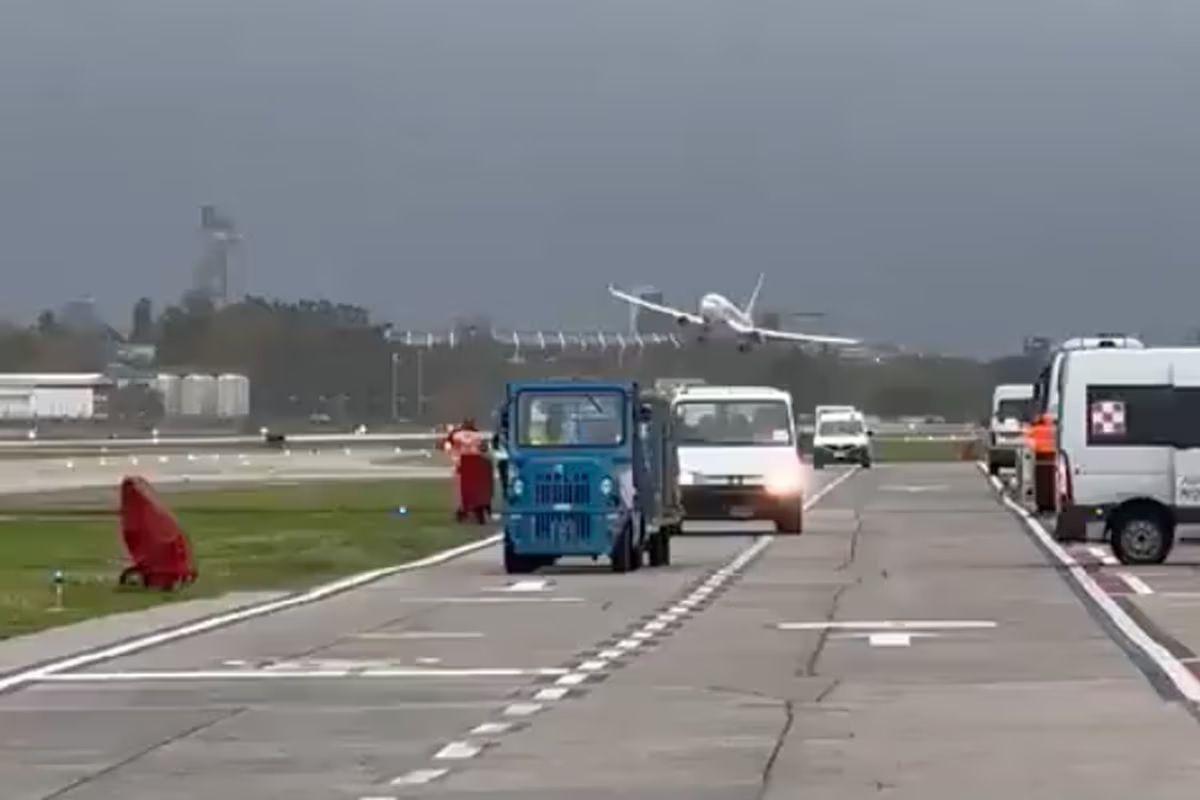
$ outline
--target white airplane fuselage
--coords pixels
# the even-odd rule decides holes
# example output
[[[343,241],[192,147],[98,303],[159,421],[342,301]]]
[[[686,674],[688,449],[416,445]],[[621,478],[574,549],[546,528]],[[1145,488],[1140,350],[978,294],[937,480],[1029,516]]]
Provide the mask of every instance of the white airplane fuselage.
[[[708,293],[701,298],[699,306],[699,315],[704,321],[706,328],[718,323],[726,325],[733,323],[748,327],[753,325],[753,321],[738,307],[723,295],[716,293]]]

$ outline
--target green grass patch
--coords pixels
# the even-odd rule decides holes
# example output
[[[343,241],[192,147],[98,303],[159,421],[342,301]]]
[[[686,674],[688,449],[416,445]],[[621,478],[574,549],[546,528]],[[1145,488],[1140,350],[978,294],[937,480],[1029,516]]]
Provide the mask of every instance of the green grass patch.
[[[347,574],[411,560],[483,536],[490,528],[455,524],[452,518],[453,496],[450,481],[430,481],[315,484],[161,492],[190,537],[200,574],[196,584],[173,593],[118,587],[115,579],[127,562],[120,533],[114,492],[79,492],[10,499],[0,509],[0,639],[95,616],[246,589],[297,589]],[[55,612],[51,575],[56,568],[65,572],[65,610]],[[400,506],[408,507],[406,516],[396,513]]]

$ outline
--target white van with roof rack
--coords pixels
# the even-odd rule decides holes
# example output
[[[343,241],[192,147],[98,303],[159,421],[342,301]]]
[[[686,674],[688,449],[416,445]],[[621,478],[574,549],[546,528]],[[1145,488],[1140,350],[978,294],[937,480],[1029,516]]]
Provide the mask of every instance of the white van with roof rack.
[[[779,532],[796,533],[802,532],[803,470],[796,441],[796,430],[790,393],[770,387],[738,386],[683,386],[671,396],[680,475],[681,497],[687,519],[720,520],[768,519],[774,521]]]
[[[1177,525],[1200,523],[1200,348],[1156,348],[1148,349],[1079,350],[1068,353],[1060,368],[1056,475],[1057,539],[1086,538],[1089,522],[1101,526],[1117,558],[1125,564],[1161,563],[1171,553]]]

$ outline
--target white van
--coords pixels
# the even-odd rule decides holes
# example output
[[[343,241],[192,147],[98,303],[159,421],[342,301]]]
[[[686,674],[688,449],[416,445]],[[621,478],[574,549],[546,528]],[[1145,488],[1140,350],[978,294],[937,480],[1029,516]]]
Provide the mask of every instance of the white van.
[[[800,533],[802,529],[803,471],[798,449],[791,395],[771,387],[731,386],[690,386],[681,388],[672,397],[680,475],[681,497],[687,519],[771,519],[780,532]]]
[[[1034,393],[1033,384],[1000,384],[994,389],[989,427],[989,439],[987,463],[990,474],[997,475],[1002,468],[1015,468],[1017,464],[1017,453],[1021,448],[1024,436],[1023,423],[1028,418]]]
[[[1063,361],[1059,382],[1056,479],[1057,535],[1062,540],[1086,535],[1087,522],[1100,522],[1117,558],[1127,564],[1161,563],[1172,549],[1176,525],[1200,522],[1200,348],[1071,351]]]
[[[818,415],[815,427],[812,448],[813,467],[818,470],[831,463],[849,463],[868,468],[872,462],[871,433],[866,424],[863,414],[855,410],[843,411],[826,411]]]
[[[1066,354],[1077,350],[1144,349],[1144,344],[1136,338],[1122,334],[1099,334],[1092,337],[1080,337],[1069,339],[1061,344],[1056,350],[1049,364],[1043,369],[1034,385],[1034,397],[1028,422],[1043,416],[1052,422],[1056,419],[1059,407],[1058,389],[1060,385],[1060,372],[1062,360]]]

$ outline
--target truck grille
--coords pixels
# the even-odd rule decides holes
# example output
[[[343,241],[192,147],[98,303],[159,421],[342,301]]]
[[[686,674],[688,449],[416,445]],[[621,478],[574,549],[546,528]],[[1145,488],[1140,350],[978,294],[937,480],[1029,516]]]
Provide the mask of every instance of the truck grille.
[[[590,484],[587,472],[574,470],[559,472],[555,471],[541,473],[536,476],[534,488],[534,501],[538,506],[565,504],[576,505],[590,505]]]
[[[553,513],[549,514],[539,514],[535,517],[534,532],[534,542],[543,545],[565,546],[588,541],[591,537],[591,518],[589,514],[569,513]]]

